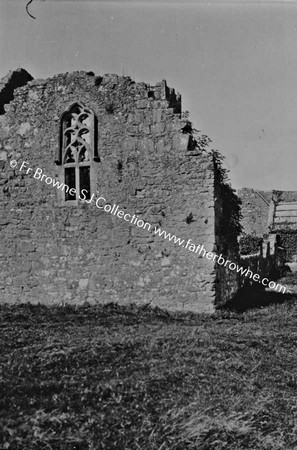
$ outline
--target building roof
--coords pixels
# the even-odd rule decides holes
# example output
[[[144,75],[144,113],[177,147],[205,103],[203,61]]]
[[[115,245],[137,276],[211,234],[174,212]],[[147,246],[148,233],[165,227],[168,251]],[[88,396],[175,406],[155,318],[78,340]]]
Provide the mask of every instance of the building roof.
[[[284,228],[297,229],[297,201],[291,201],[289,202],[281,202],[278,204],[276,206],[273,223],[273,228]]]

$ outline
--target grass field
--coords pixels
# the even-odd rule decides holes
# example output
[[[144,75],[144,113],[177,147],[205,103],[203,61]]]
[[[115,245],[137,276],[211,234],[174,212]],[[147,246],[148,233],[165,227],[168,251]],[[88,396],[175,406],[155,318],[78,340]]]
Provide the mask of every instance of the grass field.
[[[1,372],[0,387],[1,429],[0,448],[13,450],[72,449],[163,450],[167,449],[230,450],[250,449],[257,450],[297,449],[297,303],[294,299],[285,303],[239,313],[227,311],[218,313],[212,317],[190,314],[170,315],[157,309],[126,307],[111,305],[93,307],[84,306],[77,309],[69,307],[48,307],[37,305],[1,306]]]

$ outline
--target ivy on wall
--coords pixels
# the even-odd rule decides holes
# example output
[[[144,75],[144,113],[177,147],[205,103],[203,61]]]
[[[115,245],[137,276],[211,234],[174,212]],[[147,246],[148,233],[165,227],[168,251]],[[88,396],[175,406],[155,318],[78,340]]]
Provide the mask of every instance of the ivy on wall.
[[[258,252],[260,247],[263,242],[263,238],[255,235],[249,234],[245,234],[240,237],[239,242],[239,251],[241,255],[249,255],[254,254]]]
[[[219,234],[224,248],[228,248],[231,242],[237,242],[237,236],[241,233],[242,229],[241,221],[242,217],[241,212],[241,201],[234,190],[231,186],[228,176],[228,171],[223,165],[224,156],[217,150],[212,150],[212,160],[214,165],[215,177],[215,190],[216,200],[220,207],[221,216],[218,225],[217,223],[216,233]],[[189,146],[189,150],[198,149],[202,151],[206,151],[212,141],[207,135],[199,133],[200,131],[192,127],[192,122],[188,120],[189,114],[187,110],[180,115],[185,122],[182,132],[190,135]]]

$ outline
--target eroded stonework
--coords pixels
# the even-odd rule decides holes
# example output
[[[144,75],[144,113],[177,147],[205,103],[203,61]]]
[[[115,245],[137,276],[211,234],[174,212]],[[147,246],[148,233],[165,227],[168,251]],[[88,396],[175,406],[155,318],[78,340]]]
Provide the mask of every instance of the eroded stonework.
[[[111,75],[100,77],[83,71],[58,75],[45,80],[34,80],[15,90],[13,100],[4,105],[5,114],[1,116],[0,183],[0,212],[1,265],[0,300],[6,302],[59,303],[108,302],[149,304],[172,310],[213,311],[216,301],[223,303],[236,289],[236,282],[224,297],[224,289],[218,289],[220,279],[214,262],[156,235],[153,230],[160,227],[178,237],[204,246],[207,251],[218,251],[219,240],[215,235],[215,197],[214,192],[215,174],[212,154],[189,145],[190,136],[185,131],[185,120],[181,119],[181,97],[163,81],[152,87],[144,83],[135,83],[130,78]],[[79,201],[66,201],[64,193],[33,175],[37,168],[54,180],[65,181],[64,161],[61,155],[61,116],[78,102],[95,114],[95,128],[94,155],[84,161],[89,170],[91,192],[95,198],[103,197],[108,205],[119,205],[120,209],[152,225],[150,230],[136,226],[91,204]],[[29,173],[20,168],[23,161],[33,170]],[[10,168],[11,160],[17,161],[17,167]],[[74,172],[69,171],[69,181],[73,182]]]

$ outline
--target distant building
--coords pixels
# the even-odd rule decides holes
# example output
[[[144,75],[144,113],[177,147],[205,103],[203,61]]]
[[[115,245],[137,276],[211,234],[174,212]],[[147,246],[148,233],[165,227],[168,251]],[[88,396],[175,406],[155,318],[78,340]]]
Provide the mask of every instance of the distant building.
[[[238,191],[238,195],[242,203],[241,209],[243,218],[242,220],[243,232],[247,234],[253,234],[257,236],[270,235],[277,235],[278,243],[286,249],[288,261],[297,260],[297,191],[259,191],[247,188],[244,188]]]

